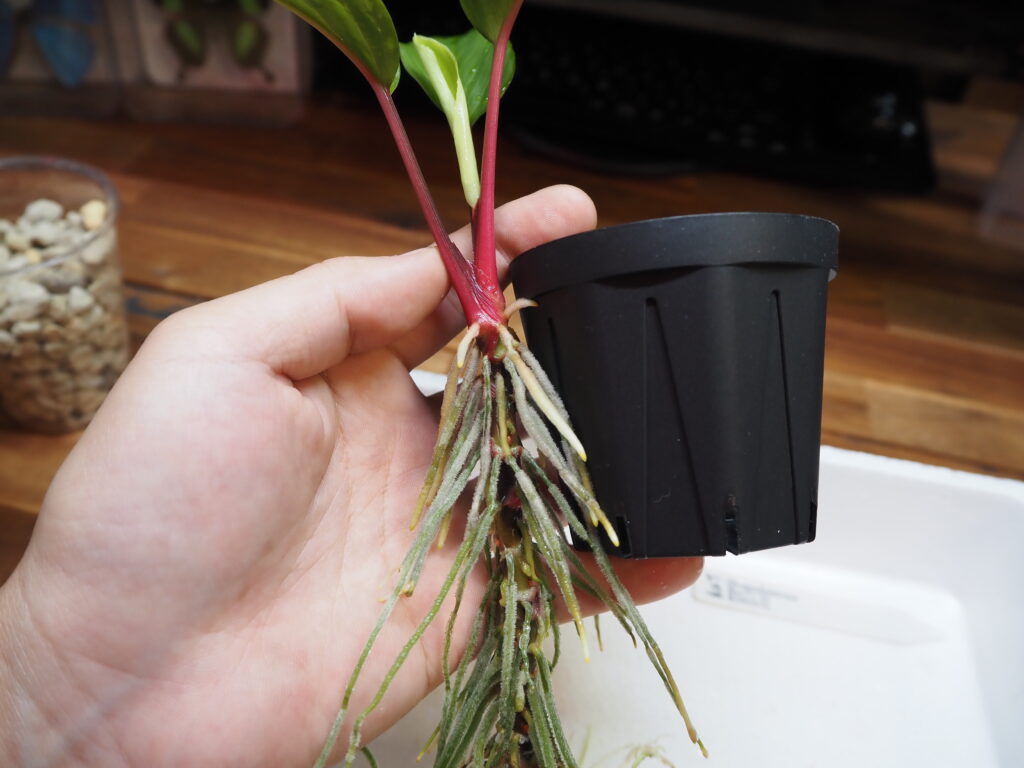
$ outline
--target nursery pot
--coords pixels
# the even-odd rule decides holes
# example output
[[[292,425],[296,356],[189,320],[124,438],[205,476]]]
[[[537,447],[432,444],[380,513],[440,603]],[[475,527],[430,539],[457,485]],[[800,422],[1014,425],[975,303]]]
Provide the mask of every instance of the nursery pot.
[[[621,543],[617,553],[626,557],[721,555],[807,542],[815,537],[827,286],[837,267],[838,227],[822,218],[774,213],[729,213],[672,217],[600,229],[557,240],[527,252],[513,262],[512,275],[517,295],[536,300],[540,307],[523,312],[527,340],[563,398],[584,448],[597,497],[616,527]]]

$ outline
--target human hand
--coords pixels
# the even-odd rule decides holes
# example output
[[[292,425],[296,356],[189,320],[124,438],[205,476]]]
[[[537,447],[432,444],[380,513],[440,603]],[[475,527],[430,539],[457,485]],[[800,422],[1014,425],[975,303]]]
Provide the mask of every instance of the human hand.
[[[411,540],[408,524],[436,439],[437,415],[407,374],[465,325],[435,248],[390,258],[340,258],[176,314],[153,332],[59,472],[47,495],[27,554],[0,597],[0,765],[303,766],[313,763],[333,719],[346,681]],[[497,212],[501,264],[536,244],[594,226],[593,204],[577,189],[556,186],[507,205]],[[401,601],[369,661],[352,707],[359,712],[375,692],[391,659],[422,617],[451,563],[454,544],[432,555],[415,595]],[[426,634],[363,731],[367,740],[389,726],[440,682],[443,621]],[[638,601],[655,599],[693,583],[701,560],[619,561],[616,568]],[[468,232],[453,238],[468,249]]]

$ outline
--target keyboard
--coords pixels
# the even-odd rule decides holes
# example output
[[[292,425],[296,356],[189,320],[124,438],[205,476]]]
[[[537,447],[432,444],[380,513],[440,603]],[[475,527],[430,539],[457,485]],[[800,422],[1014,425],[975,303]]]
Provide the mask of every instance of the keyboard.
[[[920,74],[910,67],[615,18],[538,7],[523,13],[513,37],[518,56],[517,74],[503,105],[503,128],[539,150],[603,171],[640,174],[673,174],[712,170],[728,170],[823,183],[914,191],[929,190],[934,180]]]
[[[922,75],[911,66],[667,25],[527,2],[512,34],[518,63],[516,76],[502,104],[502,134],[545,154],[604,172],[639,175],[666,175],[722,170],[830,185],[916,192],[929,190],[935,181],[924,109]],[[440,4],[411,0],[389,1],[402,40],[417,31],[433,34],[458,34],[468,24],[455,2]],[[317,52],[317,87],[365,94],[365,85],[332,46],[321,40]],[[402,110],[433,109],[418,89],[407,84],[396,93]]]

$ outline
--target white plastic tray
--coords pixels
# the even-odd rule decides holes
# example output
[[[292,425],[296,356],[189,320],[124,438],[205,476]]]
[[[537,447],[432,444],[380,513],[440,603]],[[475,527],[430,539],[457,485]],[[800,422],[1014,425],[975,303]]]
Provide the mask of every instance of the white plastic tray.
[[[565,652],[555,676],[571,744],[580,745],[590,733],[589,755],[582,768],[616,768],[625,764],[625,752],[639,744],[657,744],[677,766],[705,764],[740,768],[862,767],[1011,768],[1024,765],[1024,594],[1024,483],[998,479],[825,447],[822,452],[817,540],[813,544],[706,561],[705,574],[693,589],[643,609],[664,650],[712,759],[706,764],[689,743],[668,698],[642,651],[637,651],[613,621],[604,622],[605,649],[585,665],[576,653],[573,632],[565,631]],[[382,766],[409,766],[434,726],[438,699],[434,695],[373,745]]]

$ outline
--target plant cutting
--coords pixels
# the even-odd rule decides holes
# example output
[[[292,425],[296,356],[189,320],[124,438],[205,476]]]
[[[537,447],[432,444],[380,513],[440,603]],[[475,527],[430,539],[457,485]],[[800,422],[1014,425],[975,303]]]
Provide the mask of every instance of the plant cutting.
[[[433,749],[436,767],[499,766],[554,768],[577,765],[562,728],[553,693],[552,672],[562,651],[556,606],[564,605],[587,657],[590,645],[577,596],[579,591],[599,600],[649,657],[684,722],[691,740],[704,751],[663,655],[612,566],[602,539],[617,547],[619,535],[598,502],[585,465],[587,452],[571,426],[566,408],[541,365],[508,324],[509,317],[533,303],[520,300],[507,306],[498,280],[494,223],[495,179],[500,98],[511,79],[515,60],[508,40],[523,0],[460,0],[473,29],[458,37],[435,38],[417,35],[400,45],[391,17],[381,0],[278,0],[327,36],[362,72],[378,100],[467,321],[444,390],[436,447],[410,524],[417,534],[342,694],[340,706],[316,766],[326,765],[341,738],[347,739],[346,766],[365,750],[360,735],[365,718],[379,705],[402,664],[452,594],[455,607],[447,618],[442,674],[445,695],[439,722],[423,753]],[[474,258],[470,262],[448,236],[392,97],[404,67],[445,114],[454,140],[459,173],[472,224]],[[375,641],[399,602],[415,590],[432,546],[444,544],[454,515],[465,514],[464,532],[453,564],[425,616],[404,644],[366,710],[350,712],[350,702]],[[475,611],[467,651],[457,662],[450,653],[457,615],[468,608]],[[468,578],[477,569],[482,569],[488,580],[479,606],[462,606]],[[593,552],[601,578],[588,571],[565,535],[566,524]],[[474,120],[485,117],[479,167],[472,130]]]

